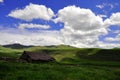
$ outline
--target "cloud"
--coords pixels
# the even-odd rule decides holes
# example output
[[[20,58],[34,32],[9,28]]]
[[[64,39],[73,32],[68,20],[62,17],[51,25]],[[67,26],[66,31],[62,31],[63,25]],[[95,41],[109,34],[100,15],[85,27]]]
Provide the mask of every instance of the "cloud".
[[[107,15],[99,14],[98,16],[102,18],[107,18]]]
[[[44,30],[40,32],[35,32],[33,33],[25,31],[26,32],[22,32],[15,29],[9,29],[7,30],[2,30],[0,33],[1,36],[0,37],[1,41],[0,39],[0,44],[3,45],[8,44],[19,43],[25,45],[34,45],[39,46],[39,45],[43,46],[54,45],[67,44],[63,42],[63,39],[69,38],[66,36],[67,37],[62,37],[60,32],[58,31],[46,31]],[[91,45],[89,44],[85,44],[81,42],[85,42],[81,40],[81,41],[79,44],[76,40],[77,44],[71,44],[71,46],[79,47],[80,48],[87,47],[88,49],[88,47],[92,48],[90,47],[105,48],[111,48],[118,47],[119,49],[120,45],[120,44],[115,44],[111,43],[107,44],[109,43],[104,43],[100,41],[96,41],[98,42]],[[88,40],[89,42],[89,39]]]
[[[116,12],[118,13],[112,13],[112,15],[110,16],[111,17],[105,20],[105,24],[110,26],[111,25],[115,25],[120,26],[120,12]]]
[[[104,3],[102,4],[96,5],[97,8],[102,9],[103,9],[107,7],[111,9],[112,9],[116,6],[117,6],[115,2],[114,4],[108,3]]]
[[[120,25],[120,12],[116,12],[118,13],[113,13],[111,17],[110,18],[111,23],[115,25]]]
[[[49,8],[45,7],[47,6],[35,4],[30,3],[30,4],[26,6],[26,7],[22,9],[18,9],[11,11],[12,12],[8,14],[8,16],[19,19],[27,21],[30,21],[34,19],[38,19],[49,20],[54,16],[54,12]]]
[[[108,49],[113,48],[120,48],[120,44],[112,43],[105,43],[100,41],[95,45],[98,45],[98,48],[104,48]]]
[[[89,9],[80,8],[75,6],[67,6],[69,7],[65,7],[64,9],[59,10],[58,14],[58,18],[57,18],[53,21],[58,22],[63,22],[66,24],[64,25],[75,29],[76,30],[80,30],[87,31],[97,29],[100,27],[102,27],[103,23],[103,21],[101,17],[97,16]]]
[[[105,41],[110,42],[120,42],[120,34],[119,34],[115,37],[109,37],[105,38]]]
[[[111,17],[103,21],[102,16],[98,15],[97,15],[89,9],[82,8],[74,6],[68,6],[61,9],[60,9],[56,15],[56,18],[52,19],[55,23],[61,22],[64,23],[64,27],[58,31],[46,30],[37,30],[36,32],[32,32],[25,30],[22,32],[18,30],[11,31],[1,31],[0,34],[1,35],[0,38],[0,44],[5,44],[17,42],[26,45],[53,45],[62,44],[69,45],[77,47],[86,48],[96,47],[101,48],[107,48],[120,47],[120,44],[116,44],[112,43],[108,44],[109,43],[105,43],[99,40],[99,36],[108,34],[108,30],[110,26],[114,24],[117,25],[118,25],[119,21],[120,20],[115,18],[119,18],[119,14],[117,13],[112,14]],[[38,28],[47,29],[51,27],[49,25],[45,25],[29,23],[23,23],[19,24],[18,28],[22,29],[31,28]],[[29,6],[37,4],[31,4],[27,6],[22,10],[16,10],[12,12],[14,13],[19,12],[21,15],[21,11],[22,13],[26,14],[21,16],[23,17],[22,18],[17,16],[16,18],[22,19],[25,20],[40,19],[38,18],[43,19],[47,17],[36,16],[38,17],[32,16],[30,16],[30,15],[34,13],[30,13],[29,17],[31,18],[24,17],[28,14],[23,12],[29,8]],[[46,19],[48,20],[49,20],[53,17],[52,16],[49,18]],[[16,34],[10,32],[14,32],[15,31]],[[47,15],[45,14],[46,15],[41,15],[43,16]],[[40,5],[36,5],[38,6],[40,6]],[[30,8],[33,9],[33,8],[34,7]],[[36,11],[31,11],[34,12]],[[48,9],[47,7],[46,9]],[[36,12],[35,14],[37,14]],[[54,17],[54,14],[53,15]]]
[[[15,31],[1,31],[0,34],[1,35],[0,38],[1,39],[3,40],[0,40],[0,44],[4,45],[7,44],[18,43],[26,45],[42,45],[40,46],[47,45],[55,45],[62,44],[61,39],[60,41],[60,36],[58,35],[60,35],[58,31],[44,31],[32,33],[34,32],[31,33],[31,32],[24,31],[26,32],[21,32],[17,30],[13,30]],[[16,32],[14,33],[9,33],[11,32]]]
[[[63,42],[66,44],[77,46],[79,45],[79,47],[93,47],[97,46],[94,44],[97,43],[98,39],[99,41],[99,36],[102,35],[103,35],[107,34],[107,30],[105,26],[104,27],[104,23],[102,19],[102,18],[94,14],[90,9],[86,9],[74,6],[69,6],[67,7],[66,7],[58,11],[58,18],[57,18],[53,21],[58,22],[63,22],[64,24],[64,28],[60,31],[63,37]]]
[[[27,23],[21,23],[23,24],[19,24],[18,28],[23,30],[27,28],[29,28],[27,29],[31,28],[44,29],[49,29],[51,27],[48,25],[43,25],[30,23],[29,24]]]
[[[120,32],[120,30],[112,30],[113,33],[119,34]]]
[[[105,4],[101,4],[103,5],[96,5],[97,8],[103,9],[105,6]]]
[[[0,2],[5,2],[2,0],[0,0]]]

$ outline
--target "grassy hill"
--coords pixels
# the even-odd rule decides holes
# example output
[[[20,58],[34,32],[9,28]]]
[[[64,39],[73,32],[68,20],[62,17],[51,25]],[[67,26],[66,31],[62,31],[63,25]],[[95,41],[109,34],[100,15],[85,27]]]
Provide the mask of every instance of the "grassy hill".
[[[0,80],[120,80],[120,49],[107,49],[89,48],[77,48],[66,45],[60,45],[56,46],[42,46],[30,47],[26,48],[18,49],[7,48],[0,46],[0,57],[6,56],[5,57],[19,58],[23,52],[24,51],[34,51],[38,52],[41,51],[45,51],[50,55],[56,59],[56,62],[44,63],[37,63],[39,64],[33,63],[28,63],[12,62],[0,61]]]
[[[83,60],[100,61],[120,61],[120,49],[106,49],[90,48],[77,48],[66,45],[59,45],[57,46],[39,46],[26,48],[20,49],[16,49],[6,48],[1,46],[0,49],[0,56],[5,56],[10,57],[19,58],[20,56],[23,52],[24,51],[33,51],[35,52],[44,51],[49,54],[56,59],[57,62],[68,62],[72,63],[81,62],[81,59],[83,63],[84,62]]]
[[[17,44],[13,44],[3,45],[3,47],[14,49],[20,49],[32,47],[34,46],[27,46],[19,44],[15,43]]]
[[[80,51],[78,54],[79,57],[87,59],[96,60],[109,61],[120,61],[120,49],[88,49],[86,50]]]
[[[7,48],[0,46],[0,57],[5,57],[3,56],[7,57],[11,57],[16,58],[20,56],[23,51],[24,50],[20,50]]]
[[[18,45],[20,46],[20,48],[14,48],[10,46],[14,46],[15,47],[14,44],[13,45],[9,45],[9,48],[8,45],[4,46],[0,46],[0,56],[14,57],[18,58],[23,52],[24,51],[31,51],[38,52],[42,50],[43,50],[50,54],[51,55],[58,52],[58,53],[62,53],[62,52],[66,54],[64,51],[66,50],[70,51],[69,50],[77,49],[76,48],[69,46],[65,45],[53,46],[35,46],[31,47],[33,46],[29,47],[26,47],[22,45]]]

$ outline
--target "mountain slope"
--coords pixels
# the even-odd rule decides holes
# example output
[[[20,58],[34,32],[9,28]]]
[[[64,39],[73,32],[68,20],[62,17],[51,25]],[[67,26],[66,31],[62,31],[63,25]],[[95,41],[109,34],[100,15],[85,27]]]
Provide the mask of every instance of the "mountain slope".
[[[19,44],[9,44],[7,45],[3,45],[3,47],[15,49],[20,49],[32,47],[33,46],[27,46]]]

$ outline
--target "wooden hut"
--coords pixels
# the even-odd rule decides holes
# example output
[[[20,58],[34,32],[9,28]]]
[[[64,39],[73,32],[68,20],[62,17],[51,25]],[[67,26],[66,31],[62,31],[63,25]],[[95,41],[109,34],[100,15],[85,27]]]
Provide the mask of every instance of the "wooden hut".
[[[42,52],[32,52],[24,51],[20,58],[21,61],[32,62],[48,62],[56,60],[45,52],[41,51]]]

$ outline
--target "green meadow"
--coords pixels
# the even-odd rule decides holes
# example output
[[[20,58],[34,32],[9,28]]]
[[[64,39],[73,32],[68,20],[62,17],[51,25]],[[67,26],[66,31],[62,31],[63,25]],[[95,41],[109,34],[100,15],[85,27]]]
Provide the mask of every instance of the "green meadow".
[[[56,61],[52,62],[42,63],[28,63],[16,62],[4,61],[0,61],[0,80],[120,80],[120,58],[119,60],[120,53],[120,49],[107,49],[89,48],[76,48],[68,46],[62,45],[58,45],[60,46],[55,46],[39,47],[41,46],[26,48],[18,49],[6,48],[1,46],[0,49],[0,57],[9,57],[19,59],[19,58],[23,52],[24,51],[33,51],[38,52],[43,50],[47,52],[50,55],[55,58]]]

